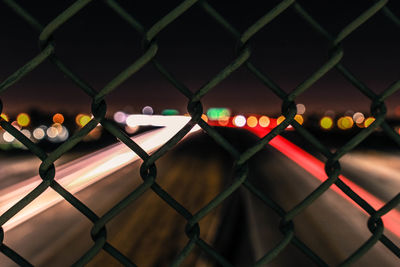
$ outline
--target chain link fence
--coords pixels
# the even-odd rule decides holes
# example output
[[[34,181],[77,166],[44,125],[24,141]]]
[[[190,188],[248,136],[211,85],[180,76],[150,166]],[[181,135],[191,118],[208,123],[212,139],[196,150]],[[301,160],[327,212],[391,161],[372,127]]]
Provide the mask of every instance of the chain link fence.
[[[42,25],[15,0],[3,0],[1,8],[8,8],[15,13],[39,34],[39,53],[0,84],[0,93],[4,92],[48,59],[58,70],[68,77],[83,91],[92,98],[91,108],[93,116],[92,120],[76,133],[50,153],[46,153],[40,146],[34,143],[5,120],[1,120],[0,125],[24,145],[42,161],[39,171],[42,182],[33,190],[0,216],[0,225],[4,224],[50,187],[59,194],[93,223],[91,234],[94,244],[74,265],[81,266],[87,263],[102,249],[126,266],[135,266],[135,263],[106,241],[106,224],[149,189],[153,191],[187,221],[185,230],[188,240],[186,245],[173,261],[172,266],[179,266],[196,246],[223,267],[232,265],[200,237],[199,221],[223,202],[228,197],[241,187],[245,188],[274,210],[282,218],[278,229],[283,233],[284,238],[253,265],[259,266],[268,263],[291,243],[311,259],[317,266],[324,266],[328,264],[309,248],[295,235],[293,219],[308,207],[334,184],[371,216],[367,223],[371,235],[367,241],[342,262],[342,265],[350,265],[365,254],[371,247],[380,242],[399,258],[400,250],[383,232],[384,227],[381,217],[400,204],[400,194],[398,194],[377,211],[339,178],[340,170],[339,159],[354,148],[380,126],[387,136],[400,146],[400,136],[390,127],[385,119],[386,113],[385,100],[400,89],[400,80],[395,81],[380,94],[376,94],[361,81],[342,63],[343,55],[342,42],[358,28],[380,12],[386,16],[388,22],[400,27],[400,20],[387,6],[388,0],[372,1],[369,8],[363,11],[336,35],[331,34],[308,13],[300,4],[293,0],[282,1],[255,21],[248,29],[241,33],[231,24],[207,1],[187,0],[178,5],[148,29],[115,0],[105,0],[104,4],[108,6],[110,11],[117,14],[137,32],[143,36],[143,54],[100,90],[96,90],[63,63],[55,51],[54,33],[83,9],[90,9],[90,0],[79,0],[75,2],[46,25]],[[56,170],[53,163],[80,142],[98,123],[141,157],[143,161],[139,171],[144,182],[106,213],[100,217],[54,180]],[[116,125],[105,117],[107,110],[105,96],[116,89],[130,77],[150,62],[183,95],[187,98],[187,109],[192,119],[171,139],[150,156]],[[246,68],[265,85],[265,90],[270,90],[282,100],[282,114],[286,119],[253,146],[241,153],[211,126],[200,117],[203,113],[202,100],[215,86],[235,72],[239,68]],[[156,162],[180,141],[196,124],[197,124],[235,159],[232,183],[195,214],[190,213],[183,204],[179,203],[157,183]],[[174,76],[157,58],[158,43],[156,39],[157,35],[188,10],[194,8],[203,10],[224,29],[237,40],[236,57],[216,75],[194,93]],[[290,210],[285,210],[247,180],[249,160],[275,137],[283,132],[288,125],[293,125],[297,132],[325,157],[325,170],[328,178],[303,200]],[[275,20],[288,9],[293,9],[300,18],[304,19],[315,33],[324,37],[330,46],[329,55],[324,64],[287,94],[277,84],[251,62],[250,41],[255,34]],[[333,153],[294,119],[296,112],[295,99],[333,68],[343,76],[357,89],[371,100],[371,112],[375,119],[371,126],[362,130],[338,150]],[[1,242],[0,251],[16,263],[23,266],[32,266],[29,262],[3,242],[4,233],[1,227]],[[0,101],[0,112],[4,105]]]

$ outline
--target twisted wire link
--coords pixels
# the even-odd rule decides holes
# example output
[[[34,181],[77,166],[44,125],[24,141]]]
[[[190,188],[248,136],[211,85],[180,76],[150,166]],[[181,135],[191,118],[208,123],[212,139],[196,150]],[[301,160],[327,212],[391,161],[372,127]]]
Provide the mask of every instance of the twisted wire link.
[[[375,98],[371,106],[371,111],[377,120],[370,127],[364,130],[341,148],[339,151],[333,154],[297,122],[293,120],[292,124],[306,140],[311,141],[311,144],[326,157],[328,158],[325,168],[328,175],[328,179],[324,181],[321,185],[290,211],[284,215],[283,223],[286,223],[314,201],[334,184],[338,181],[338,176],[340,173],[340,165],[338,161],[341,156],[348,152],[372,133],[374,129],[380,125],[384,124],[390,135],[398,142],[399,136],[384,122],[385,112],[385,107],[382,102],[384,98],[396,92],[399,88],[399,81],[392,84],[389,88],[382,93],[379,99],[372,91],[365,86],[362,86],[362,92],[371,98],[371,96]],[[293,5],[296,10],[302,10],[301,16],[309,22],[312,21],[312,26],[324,36],[333,44],[330,53],[331,57],[329,61],[309,78],[298,86],[287,96],[285,92],[275,83],[258,69],[249,61],[247,63],[248,68],[278,96],[287,101],[294,100],[297,96],[308,88],[317,80],[333,67],[343,70],[344,68],[340,61],[343,56],[343,50],[340,43],[353,31],[368,20],[376,13],[382,9],[388,10],[385,6],[388,1],[379,1],[372,6],[349,24],[334,38],[320,25],[297,3]],[[386,239],[381,231],[373,232],[373,236],[360,248],[343,263],[345,265],[351,263],[360,257],[381,237],[381,241]],[[204,1],[202,7],[226,29],[237,38],[239,34],[237,30],[228,22],[213,8],[208,3]],[[285,3],[282,0],[281,4]],[[393,18],[393,13],[390,18]]]
[[[151,189],[187,221],[185,229],[188,241],[171,265],[179,266],[196,246],[222,266],[233,266],[227,260],[201,238],[199,222],[231,195],[243,186],[273,210],[282,218],[278,227],[284,236],[276,245],[256,262],[253,266],[262,266],[275,258],[291,242],[319,266],[327,266],[325,262],[300,240],[296,237],[293,219],[335,184],[348,196],[370,215],[367,225],[373,235],[345,260],[340,265],[351,265],[364,254],[379,240],[400,258],[400,249],[388,238],[383,234],[384,228],[381,217],[400,203],[400,193],[376,211],[371,205],[359,196],[339,178],[340,170],[339,159],[355,147],[379,127],[392,139],[400,145],[400,137],[385,121],[386,111],[385,100],[400,89],[400,80],[393,83],[381,93],[377,95],[340,63],[344,54],[342,44],[343,40],[377,13],[382,12],[395,26],[400,26],[400,21],[387,6],[388,0],[377,1],[334,36],[328,32],[299,4],[293,0],[283,0],[255,22],[241,34],[217,11],[205,0],[185,0],[160,19],[148,30],[115,0],[103,0],[106,5],[143,36],[142,44],[143,54],[101,89],[97,91],[65,65],[56,55],[53,33],[82,9],[86,8],[92,0],[79,0],[75,2],[44,27],[32,16],[13,0],[2,1],[39,33],[39,53],[31,60],[0,83],[0,93],[5,91],[48,59],[92,99],[91,109],[93,116],[90,122],[50,153],[46,153],[5,120],[0,119],[0,126],[12,135],[42,161],[38,171],[43,181],[33,190],[0,216],[1,226],[50,187],[59,194],[93,223],[91,234],[94,244],[74,265],[81,266],[87,263],[102,249],[126,266],[136,266],[132,261],[107,242],[106,224],[125,208],[136,200],[145,192]],[[139,171],[144,182],[100,217],[54,180],[56,170],[53,163],[80,142],[99,123],[111,134],[120,140],[143,160]],[[154,65],[161,75],[188,99],[187,110],[191,117],[190,121],[167,142],[153,153],[149,155],[113,122],[105,118],[107,111],[105,96],[116,89],[130,77],[150,62]],[[246,67],[267,87],[282,100],[282,114],[286,119],[254,145],[241,153],[216,130],[201,118],[203,111],[201,99],[240,67]],[[235,56],[229,64],[193,93],[157,60],[156,56],[159,48],[156,40],[159,33],[187,11],[195,6],[202,9],[222,26],[238,42]],[[232,183],[193,215],[156,182],[157,172],[156,162],[177,144],[196,124],[230,154],[235,161]],[[305,198],[289,211],[285,211],[267,195],[256,188],[248,179],[248,161],[261,150],[276,136],[282,133],[289,124],[293,126],[301,136],[326,158],[325,167],[327,179]],[[251,62],[250,39],[289,8],[292,8],[318,33],[327,39],[331,46],[326,62],[288,94]],[[297,112],[295,102],[296,98],[307,90],[318,80],[333,68],[337,69],[346,79],[371,100],[371,113],[376,119],[368,128],[364,129],[333,154],[316,138],[293,119]],[[3,243],[4,231],[0,226],[0,251],[19,265],[32,266],[23,257]],[[4,107],[0,99],[0,113]]]
[[[386,112],[386,107],[384,103],[385,99],[400,89],[400,81],[395,81],[378,96],[362,82],[358,79],[341,63],[336,65],[336,69],[360,91],[371,100],[371,114],[374,116],[375,120],[368,128],[364,129],[338,150],[335,153],[331,158],[338,161],[342,156],[350,151],[360,143],[379,127],[394,141],[400,145],[400,136],[389,126],[385,120]],[[375,14],[381,10],[391,21],[396,21],[396,16],[386,7],[387,1],[376,1],[376,3],[367,10],[345,28],[341,32],[333,43],[337,43],[351,33],[350,30],[356,30],[355,25],[360,26]],[[299,14],[311,26],[328,40],[331,41],[335,39],[311,16],[300,5],[296,4],[294,8]],[[339,178],[336,185],[347,195],[351,198],[362,208],[371,215],[375,212],[371,206],[357,195],[346,185]],[[379,235],[382,243],[390,250],[399,257],[400,249],[383,234],[379,232],[372,232],[374,236]],[[360,249],[349,257],[349,262],[345,261],[344,264],[348,264],[357,259],[355,256],[367,252]],[[366,243],[374,243],[376,239],[369,239]]]
[[[54,45],[51,36],[54,31],[89,3],[91,1],[77,1],[58,16],[45,27],[43,27],[27,12],[13,1],[6,0],[6,3],[37,30],[41,32],[39,38],[39,47],[44,50],[31,61],[3,82],[0,88],[4,89],[10,86],[25,75],[50,55],[56,65],[73,80],[90,96],[94,98],[92,106],[92,113],[94,117],[91,121],[69,139],[44,158],[41,156],[42,162],[39,171],[40,175],[44,181],[34,190],[2,215],[2,218],[7,219],[3,224],[10,218],[31,202],[50,186],[59,194],[94,223],[99,219],[93,212],[60,185],[54,181],[55,171],[53,162],[56,160],[82,140],[83,138],[103,120],[106,113],[106,105],[102,98],[106,93],[111,91],[139,69],[148,61],[150,56],[155,54],[156,49],[152,46],[149,53],[147,53],[129,67],[108,84],[104,89],[97,93],[75,74],[72,73],[61,61],[50,54],[54,52]],[[106,242],[106,233],[104,226],[99,230],[91,235],[95,243],[93,247],[78,260],[77,265],[82,265],[87,262],[103,248],[108,252],[114,252],[120,262],[129,265],[135,265],[130,260],[120,253],[115,253],[116,249]],[[6,131],[7,130],[18,140],[30,149],[36,146],[16,129],[4,122]]]

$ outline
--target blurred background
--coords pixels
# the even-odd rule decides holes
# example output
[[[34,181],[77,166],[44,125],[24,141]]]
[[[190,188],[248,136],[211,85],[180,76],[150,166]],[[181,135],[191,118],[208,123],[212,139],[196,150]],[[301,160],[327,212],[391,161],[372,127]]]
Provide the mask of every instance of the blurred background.
[[[53,151],[92,120],[91,107],[92,99],[47,59],[22,79],[0,94],[3,105],[1,116],[47,152]],[[143,54],[142,36],[102,1],[93,1],[60,27],[53,35],[57,57],[75,73],[98,91]],[[139,170],[141,160],[128,153],[125,146],[99,124],[71,150],[56,161],[57,179],[100,216],[142,183]],[[140,145],[152,144],[146,151],[150,153],[171,137],[188,121],[187,100],[150,62],[104,98],[108,107],[106,116]],[[199,89],[237,57],[237,41],[196,3],[158,34],[157,60],[193,93]],[[48,266],[68,266],[77,260],[93,243],[90,237],[91,222],[64,200],[49,195],[29,205],[38,207],[28,216],[5,225],[5,243],[35,265]],[[246,67],[241,67],[212,89],[201,101],[204,112],[202,118],[242,152],[284,120],[281,111],[282,101]],[[320,35],[292,8],[288,8],[251,38],[251,61],[288,94],[329,60],[330,43]],[[242,187],[200,221],[201,237],[233,265],[246,266],[258,260],[282,238],[279,228],[280,217]],[[198,129],[157,162],[158,173],[157,182],[192,213],[196,213],[231,183],[234,159],[202,130]],[[372,101],[362,93],[337,70],[333,69],[295,99],[298,114],[294,119],[331,151],[335,152],[376,120],[370,110]],[[185,234],[185,220],[150,190],[107,225],[109,241],[139,266],[167,266],[178,255],[188,240]],[[309,194],[326,178],[323,169],[326,158],[292,127],[288,126],[277,143],[271,144],[251,159],[249,180],[288,211]],[[331,189],[295,219],[297,236],[330,265],[342,262],[371,236],[366,224],[369,217],[350,201]],[[399,79],[400,40],[399,27],[382,12],[378,12],[343,41],[344,58],[340,61],[358,79],[378,95]],[[400,156],[398,144],[378,127],[362,142],[340,159],[342,174],[353,190],[377,209],[398,194],[400,186]],[[0,129],[0,190],[4,196],[0,201],[3,213],[37,185],[40,162],[26,147],[7,131]],[[38,33],[9,7],[8,1],[0,2],[0,84],[39,53]],[[296,1],[334,37],[375,1],[310,1]],[[282,1],[209,1],[211,5],[241,33]],[[147,29],[182,2],[181,1],[117,1],[121,6]],[[15,1],[42,24],[46,25],[75,1]],[[397,266],[400,257],[379,242],[356,263],[362,266]],[[297,262],[307,266],[315,264],[291,243],[270,265],[290,266]],[[400,91],[384,100],[387,108],[386,123],[400,136]],[[216,266],[220,264],[197,246],[184,262],[185,266]],[[397,246],[398,253],[400,221],[398,206],[393,211],[384,232]],[[93,259],[92,265],[119,265],[114,259],[103,251]],[[390,0],[386,5],[395,15],[400,16],[400,3]],[[12,261],[2,254],[0,264],[13,266]],[[73,186],[75,178],[83,182]],[[313,172],[318,167],[322,174]]]

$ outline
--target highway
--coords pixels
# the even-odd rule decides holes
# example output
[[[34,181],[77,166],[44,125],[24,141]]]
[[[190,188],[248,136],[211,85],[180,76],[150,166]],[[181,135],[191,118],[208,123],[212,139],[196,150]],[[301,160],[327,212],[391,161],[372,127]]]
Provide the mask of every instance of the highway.
[[[14,249],[36,266],[68,266],[74,262],[93,244],[90,238],[91,223],[64,200],[50,194],[42,202],[38,200],[34,208],[24,210],[4,226],[6,232],[4,243]],[[140,266],[167,266],[188,241],[184,232],[185,220],[161,200],[154,192],[148,191],[107,225],[109,242]],[[200,224],[202,237],[235,265],[246,266],[258,259],[282,238],[278,228],[280,218],[245,189],[241,188],[220,207],[202,220]],[[192,213],[197,211],[226,187],[230,180],[232,161],[211,139],[197,132],[157,162],[157,182]],[[330,265],[338,264],[353,252],[371,235],[366,225],[368,216],[338,192],[330,189],[319,199],[294,219],[296,235]],[[117,144],[61,166],[57,178],[60,182],[100,216],[141,183],[138,170],[140,163],[132,154],[125,157],[124,145]],[[321,183],[317,175],[276,148],[268,147],[251,159],[249,180],[288,211]],[[341,159],[344,177],[374,200],[387,201],[399,192],[399,155],[373,152],[369,153],[354,152]],[[398,266],[400,261],[386,248],[379,243],[357,262],[356,266]],[[151,152],[172,136],[187,121],[183,120],[173,128],[166,127],[140,136],[136,141],[142,145],[153,144],[145,149]],[[0,200],[2,212],[19,198],[37,182],[37,176],[3,189]],[[313,266],[308,258],[291,245],[272,262],[270,266]],[[243,149],[255,141],[254,137],[242,131],[225,130],[226,137]],[[392,227],[384,233],[400,246],[398,212],[398,209],[386,215]],[[184,262],[185,266],[213,266],[200,251],[196,250]],[[117,263],[104,252],[100,252],[89,266],[112,266]],[[15,266],[4,256],[0,256],[0,266]],[[168,132],[161,141],[159,134],[167,128]],[[149,138],[154,141],[144,143]],[[81,177],[78,184],[76,177]],[[100,168],[107,166],[107,170]]]

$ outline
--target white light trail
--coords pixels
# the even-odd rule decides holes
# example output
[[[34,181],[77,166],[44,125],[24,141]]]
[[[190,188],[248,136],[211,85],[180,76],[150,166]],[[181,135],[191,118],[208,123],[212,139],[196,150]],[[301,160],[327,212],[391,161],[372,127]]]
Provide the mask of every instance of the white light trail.
[[[122,143],[117,143],[63,165],[57,168],[55,180],[61,184],[68,191],[73,194],[85,188],[131,163],[139,159],[139,156]],[[160,147],[175,135],[190,119],[190,117],[182,116],[160,116],[138,115],[139,116],[145,116],[144,125],[150,125],[163,126],[163,128],[153,130],[132,138],[138,145],[148,153],[151,153]],[[9,230],[20,224],[39,213],[63,200],[61,196],[51,189],[47,189],[46,191],[18,213],[3,225],[4,232]],[[40,176],[36,176],[0,191],[0,214],[6,211],[42,182]],[[201,129],[196,125],[190,133]],[[140,120],[144,119],[139,117]]]

